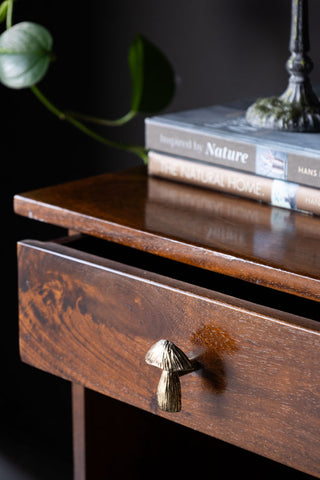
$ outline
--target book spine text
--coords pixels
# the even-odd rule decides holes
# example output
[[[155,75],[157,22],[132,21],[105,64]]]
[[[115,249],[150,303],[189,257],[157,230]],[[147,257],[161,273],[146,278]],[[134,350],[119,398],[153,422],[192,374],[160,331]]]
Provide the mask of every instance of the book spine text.
[[[147,118],[145,131],[146,139],[146,145],[148,149],[191,159],[195,161],[205,162],[216,166],[225,167],[269,178],[287,181],[313,187],[320,188],[320,157],[286,151],[276,146],[252,144],[232,138],[228,138],[208,133],[208,132],[159,123]]]
[[[192,185],[204,187],[213,190],[263,202],[274,206],[316,214],[320,216],[320,190],[313,188],[307,187],[290,182],[267,178],[217,166],[211,165],[188,159],[176,157],[153,151],[149,151],[149,156],[148,173],[151,175]]]

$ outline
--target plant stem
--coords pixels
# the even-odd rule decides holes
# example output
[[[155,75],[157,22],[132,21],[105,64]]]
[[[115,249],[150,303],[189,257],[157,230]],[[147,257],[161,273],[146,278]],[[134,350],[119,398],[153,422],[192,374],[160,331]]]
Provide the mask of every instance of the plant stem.
[[[130,110],[128,113],[121,117],[117,119],[113,120],[97,118],[97,117],[87,115],[75,112],[69,112],[69,113],[73,118],[77,118],[82,120],[86,122],[93,123],[110,127],[117,126],[121,126],[127,123],[134,118],[137,114],[137,112]]]
[[[13,1],[15,0],[8,0],[7,14],[6,17],[6,29],[8,29],[12,27],[12,23],[13,9]]]
[[[147,164],[147,154],[146,149],[140,146],[134,145],[122,144],[109,139],[100,135],[94,131],[90,129],[71,115],[58,109],[39,89],[36,85],[29,87],[33,93],[42,104],[53,114],[60,119],[68,122],[91,138],[103,144],[113,148],[120,149],[133,153],[137,155]]]

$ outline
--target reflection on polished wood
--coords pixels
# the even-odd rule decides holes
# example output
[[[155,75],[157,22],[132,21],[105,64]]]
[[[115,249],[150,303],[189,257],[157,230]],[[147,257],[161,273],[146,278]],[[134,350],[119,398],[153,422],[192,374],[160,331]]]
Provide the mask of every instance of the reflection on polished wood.
[[[123,172],[102,175],[15,196],[15,211],[19,214],[132,247],[178,261],[307,298],[320,301],[320,218],[283,209],[271,207],[254,202],[198,188],[149,177],[143,166]]]

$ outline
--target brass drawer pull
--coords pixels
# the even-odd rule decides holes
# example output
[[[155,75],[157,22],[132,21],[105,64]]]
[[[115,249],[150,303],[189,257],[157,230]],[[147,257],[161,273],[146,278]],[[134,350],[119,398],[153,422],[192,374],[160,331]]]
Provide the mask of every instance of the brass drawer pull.
[[[181,388],[179,376],[189,373],[197,369],[196,361],[191,360],[185,355],[183,351],[174,344],[168,340],[161,339],[152,346],[147,353],[145,359],[146,363],[157,367],[163,370],[160,379],[157,390],[157,402],[160,409],[169,412],[179,412],[181,409]]]

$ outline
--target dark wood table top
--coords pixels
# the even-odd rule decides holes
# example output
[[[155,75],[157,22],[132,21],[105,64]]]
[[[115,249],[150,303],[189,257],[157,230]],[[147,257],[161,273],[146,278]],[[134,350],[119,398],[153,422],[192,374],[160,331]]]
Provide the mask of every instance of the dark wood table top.
[[[177,261],[310,299],[320,301],[320,217],[267,206],[255,202],[147,176],[145,167],[139,167],[130,170],[83,179],[14,196],[15,213],[31,218],[91,235]]]

